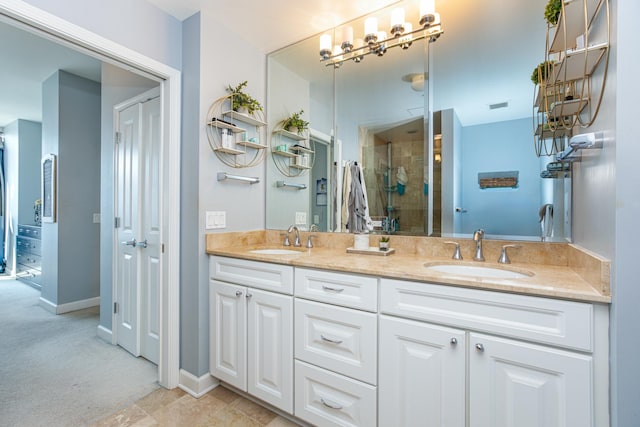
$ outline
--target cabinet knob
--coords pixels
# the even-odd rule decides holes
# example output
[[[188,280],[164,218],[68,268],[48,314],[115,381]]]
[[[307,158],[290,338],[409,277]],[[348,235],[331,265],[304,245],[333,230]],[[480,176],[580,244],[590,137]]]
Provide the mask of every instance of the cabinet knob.
[[[453,337],[452,339],[451,337],[450,344],[453,346],[457,345],[458,341],[457,338]]]
[[[239,297],[242,295],[242,291],[238,290],[238,292],[237,290],[235,294],[238,298]]]
[[[252,297],[252,294],[251,294],[247,292],[246,297],[248,299]]]
[[[483,344],[479,343],[478,342],[475,346],[477,351],[482,352],[484,352],[485,349]]]

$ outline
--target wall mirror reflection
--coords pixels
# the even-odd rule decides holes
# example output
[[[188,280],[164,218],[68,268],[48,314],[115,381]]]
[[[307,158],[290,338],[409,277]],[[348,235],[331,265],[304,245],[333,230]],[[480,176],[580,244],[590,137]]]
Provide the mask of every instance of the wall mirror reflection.
[[[364,36],[367,17],[378,17],[379,29],[389,32],[390,18],[398,7],[404,7],[406,21],[414,21],[412,31],[419,27],[420,12],[417,1],[402,1],[270,54],[268,58],[267,111],[272,136],[279,121],[296,111],[303,110],[310,129],[308,143],[314,144],[315,162],[307,174],[285,178],[272,159],[267,161],[267,228],[282,229],[294,223],[306,228],[314,224],[322,231],[351,232],[344,220],[342,188],[345,164],[357,164],[361,167],[373,232],[415,235],[466,237],[482,227],[487,237],[526,240],[565,241],[570,239],[571,177],[565,173],[554,179],[541,179],[541,173],[554,156],[537,156],[533,136],[534,86],[530,79],[532,70],[544,58],[546,25],[543,14],[546,0],[537,0],[517,4],[504,0],[475,1],[461,0],[455,2],[435,1],[435,7],[440,16],[443,33],[436,41],[414,40],[409,48],[390,47],[380,56],[371,53],[358,62],[350,58],[337,67],[320,59],[321,36],[329,34],[333,46],[353,34],[354,41]],[[306,184],[306,190],[276,186],[282,180]],[[327,195],[318,197],[316,183],[326,178]],[[330,56],[341,53],[332,49]]]

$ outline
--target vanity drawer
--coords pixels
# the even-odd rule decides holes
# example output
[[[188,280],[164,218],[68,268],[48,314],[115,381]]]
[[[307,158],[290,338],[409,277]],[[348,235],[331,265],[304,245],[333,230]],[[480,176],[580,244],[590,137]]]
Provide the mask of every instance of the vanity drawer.
[[[210,278],[230,283],[238,284],[287,294],[293,294],[293,267],[284,265],[217,256],[210,256]]]
[[[18,227],[18,235],[20,235],[33,238],[40,240],[41,238],[41,228],[40,226],[19,224]]]
[[[375,314],[314,302],[296,299],[295,304],[295,357],[302,360],[362,381],[375,385],[377,381],[377,318]]]
[[[40,269],[41,265],[41,257],[37,255],[32,254],[20,253],[16,253],[16,264],[21,264],[29,268]]]
[[[304,298],[373,312],[377,312],[377,287],[378,279],[374,277],[309,269],[301,268],[295,268],[295,296]]]
[[[41,241],[37,239],[20,236],[16,236],[16,247],[18,252],[37,254],[35,255],[41,255]]]
[[[381,313],[389,314],[485,332],[584,351],[593,351],[594,312],[591,304],[496,292],[433,284],[386,279],[381,279]]]
[[[375,426],[377,411],[376,388],[372,386],[362,383],[305,363],[300,361],[295,361],[295,388],[296,392],[295,407],[295,416],[316,426]]]

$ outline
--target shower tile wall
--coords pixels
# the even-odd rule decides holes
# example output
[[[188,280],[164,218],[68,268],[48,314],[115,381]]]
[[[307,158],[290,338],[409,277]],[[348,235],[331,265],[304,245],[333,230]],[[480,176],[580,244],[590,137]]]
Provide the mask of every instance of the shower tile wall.
[[[391,147],[392,169],[390,179],[391,185],[396,185],[398,167],[403,166],[409,178],[403,196],[393,191],[392,198],[392,205],[394,209],[391,217],[399,220],[401,233],[419,233],[424,231],[423,189],[424,175],[423,164],[424,160],[423,147],[423,140],[421,134],[406,134],[403,138],[392,141]],[[383,188],[383,175],[387,167],[387,141],[375,136],[373,150],[369,147],[363,151],[365,165],[375,165],[375,169],[372,174],[371,168],[367,168],[365,175],[371,217],[386,215],[387,195]]]

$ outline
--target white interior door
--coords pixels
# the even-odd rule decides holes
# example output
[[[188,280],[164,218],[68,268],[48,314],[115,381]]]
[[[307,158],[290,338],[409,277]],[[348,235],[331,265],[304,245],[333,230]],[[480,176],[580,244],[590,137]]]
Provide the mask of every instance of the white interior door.
[[[142,356],[157,364],[159,359],[160,297],[161,276],[160,213],[161,200],[160,191],[161,130],[160,99],[155,89],[154,96],[141,96],[140,101],[116,112],[119,137],[117,147],[115,171],[116,175],[115,210],[120,225],[116,228],[116,299],[117,309],[115,315],[117,328],[116,342],[135,356]]]
[[[138,251],[136,247],[138,212],[139,185],[138,178],[139,118],[139,106],[136,104],[118,112],[118,122],[115,170],[116,171],[115,208],[117,221],[116,236],[116,266],[115,280],[116,289],[115,308],[116,338],[117,343],[135,356],[140,356],[140,348],[138,336],[139,331],[138,288]]]
[[[160,98],[156,97],[141,104],[142,124],[142,144],[140,150],[140,155],[143,165],[140,186],[142,190],[139,229],[141,233],[140,237],[143,243],[139,245],[140,251],[139,265],[141,281],[141,299],[140,303],[141,319],[140,329],[141,335],[141,355],[147,359],[157,364],[159,357],[160,318],[159,313],[161,285],[160,262],[161,249],[160,244],[160,210],[161,206],[160,187],[161,129]]]

